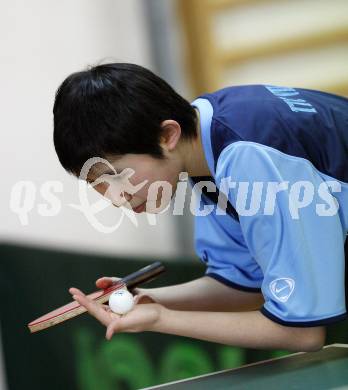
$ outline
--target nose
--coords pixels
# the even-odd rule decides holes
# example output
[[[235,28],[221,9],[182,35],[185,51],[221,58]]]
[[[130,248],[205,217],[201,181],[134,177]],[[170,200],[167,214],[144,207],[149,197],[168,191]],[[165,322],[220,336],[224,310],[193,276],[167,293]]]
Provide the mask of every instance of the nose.
[[[115,202],[112,202],[114,207],[119,207],[123,206],[126,202],[130,202],[132,199],[132,195],[129,194],[125,192],[121,192],[120,195],[121,201],[116,203]]]
[[[124,197],[127,202],[130,202],[132,199],[132,195],[131,195],[128,193],[124,191],[124,192],[121,193],[121,197]]]

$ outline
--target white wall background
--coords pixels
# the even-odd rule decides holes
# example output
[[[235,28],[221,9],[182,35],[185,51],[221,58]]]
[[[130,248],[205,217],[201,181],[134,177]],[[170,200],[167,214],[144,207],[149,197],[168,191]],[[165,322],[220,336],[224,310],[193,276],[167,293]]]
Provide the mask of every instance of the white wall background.
[[[280,1],[274,0],[255,2],[239,2],[235,4],[230,0],[231,6],[218,12],[212,22],[212,40],[217,49],[223,53],[230,52],[235,56],[248,54],[241,62],[235,61],[225,68],[221,77],[221,86],[241,84],[265,83],[326,90],[347,85],[348,79],[347,73],[348,51],[347,35],[348,17],[348,0],[294,0]],[[304,42],[314,36],[320,44],[304,44],[303,48],[290,49],[286,52],[277,52],[254,57],[253,52],[277,45],[287,47],[287,42]]]
[[[68,176],[60,166],[54,150],[52,138],[52,108],[55,90],[67,75],[103,59],[137,63],[152,68],[148,33],[143,8],[144,2],[133,0],[59,0],[14,0],[8,1],[0,0],[0,111],[0,127],[1,137],[0,150],[1,172],[0,203],[0,240],[52,246],[68,249],[120,254],[172,255],[176,253],[177,241],[173,222],[167,214],[157,217],[157,226],[149,226],[146,215],[138,216],[138,228],[127,219],[113,234],[106,234],[99,232],[89,224],[82,213],[69,207],[70,203],[79,203],[76,180]],[[28,225],[23,227],[18,216],[10,209],[10,197],[14,185],[21,180],[33,182],[38,191],[30,204],[32,208],[28,216]],[[38,211],[38,204],[47,203],[39,192],[42,185],[51,180],[63,182],[63,192],[57,195],[61,204],[61,211],[55,217],[42,217]],[[119,212],[116,208],[110,207],[97,216],[103,224],[110,226],[118,221]]]
[[[96,63],[103,59],[136,63],[153,69],[151,50],[144,9],[145,2],[138,0],[0,0],[0,163],[1,169],[0,200],[0,242],[10,242],[47,246],[69,250],[84,251],[117,255],[123,254],[162,257],[175,255],[179,246],[173,217],[160,215],[155,226],[150,226],[146,216],[138,217],[138,227],[126,219],[114,233],[103,234],[90,225],[83,214],[68,206],[79,203],[78,182],[67,174],[61,167],[55,154],[52,137],[52,108],[56,89],[67,75]],[[33,197],[28,216],[28,225],[23,226],[18,216],[10,208],[11,192],[18,181],[29,181],[37,190]],[[42,217],[38,211],[39,205],[47,203],[40,193],[40,188],[48,181],[57,181],[62,183],[63,192],[57,194],[62,209],[56,217]],[[96,216],[101,223],[111,227],[118,221],[119,211],[114,208],[110,207]],[[5,380],[2,368],[1,349],[0,344],[0,390],[5,390]],[[97,199],[95,195],[90,198],[92,202]]]

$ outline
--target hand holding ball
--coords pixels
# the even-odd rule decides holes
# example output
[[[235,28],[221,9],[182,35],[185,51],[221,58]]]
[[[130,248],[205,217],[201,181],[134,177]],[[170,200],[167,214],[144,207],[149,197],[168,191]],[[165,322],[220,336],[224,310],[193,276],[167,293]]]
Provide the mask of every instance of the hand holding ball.
[[[124,289],[123,289],[113,292],[109,299],[109,306],[111,310],[115,313],[120,315],[125,314],[131,310],[133,308],[134,304],[134,297],[128,290]]]

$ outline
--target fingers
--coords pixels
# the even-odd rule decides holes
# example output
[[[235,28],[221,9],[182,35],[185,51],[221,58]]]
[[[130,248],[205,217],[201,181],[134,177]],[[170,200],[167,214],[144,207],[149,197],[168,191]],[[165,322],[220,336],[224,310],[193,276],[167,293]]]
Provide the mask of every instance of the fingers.
[[[103,304],[98,303],[87,296],[79,289],[73,287],[68,290],[73,296],[74,300],[84,307],[85,307],[87,311],[107,328],[105,336],[107,340],[111,339],[115,333],[126,332],[140,332],[149,329],[149,326],[157,320],[159,313],[158,304],[146,305],[137,305],[128,313],[122,316],[120,316],[112,312],[108,306]],[[135,303],[153,303],[151,297],[144,295],[135,296]]]
[[[106,336],[105,336],[107,340],[110,340],[117,329],[118,328],[119,320],[117,321],[112,321],[107,327]]]
[[[76,288],[73,287],[69,289],[70,294],[73,295],[84,295],[82,291]]]
[[[110,315],[106,312],[103,306],[92,300],[86,296],[83,292],[78,289],[74,288],[70,288],[69,291],[73,296],[73,299],[77,301],[80,305],[84,306],[88,312],[103,324],[103,325],[108,326],[110,323],[111,319]]]
[[[101,289],[105,289],[109,287],[115,283],[117,281],[121,279],[122,278],[114,277],[101,277],[103,278],[99,278],[96,282],[96,286]]]

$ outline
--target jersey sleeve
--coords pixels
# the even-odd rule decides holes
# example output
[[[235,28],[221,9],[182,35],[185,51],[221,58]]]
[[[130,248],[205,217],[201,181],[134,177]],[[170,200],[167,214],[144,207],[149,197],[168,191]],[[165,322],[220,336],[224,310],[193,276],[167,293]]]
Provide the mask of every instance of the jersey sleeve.
[[[260,267],[250,255],[249,251],[245,244],[239,223],[228,215],[216,215],[216,209],[207,215],[196,215],[194,219],[195,241],[195,250],[197,255],[207,266],[205,274],[229,286],[243,291],[256,292],[261,292],[262,273]],[[216,207],[202,195],[200,203],[197,204],[196,208],[211,207]]]
[[[317,171],[315,167],[307,160],[285,154],[267,146],[250,142],[241,141],[230,145],[223,150],[217,163],[216,174],[217,185],[224,179],[224,186],[229,183],[227,196],[239,215],[240,226],[247,247],[263,272],[262,291],[265,301],[261,311],[265,316],[278,323],[289,326],[318,326],[343,319],[346,314],[344,278],[345,261],[344,244],[346,233],[343,229],[333,191],[339,191],[339,183]]]

